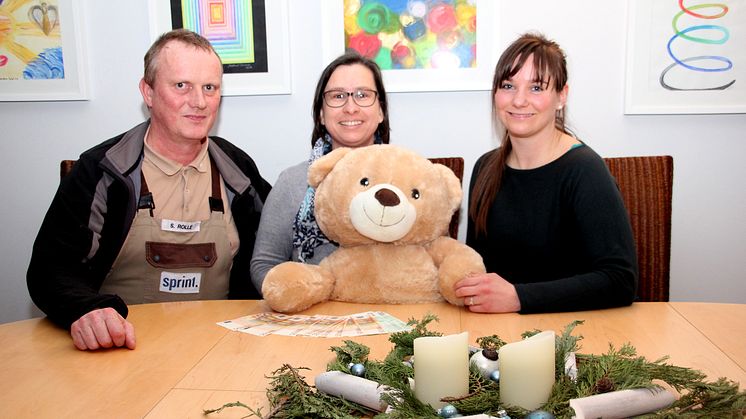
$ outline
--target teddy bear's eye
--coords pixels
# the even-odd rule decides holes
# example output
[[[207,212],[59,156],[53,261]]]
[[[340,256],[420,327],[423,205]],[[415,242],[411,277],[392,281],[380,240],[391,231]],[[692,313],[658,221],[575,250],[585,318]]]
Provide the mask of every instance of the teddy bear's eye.
[[[418,189],[412,189],[411,196],[415,199],[419,199],[420,197],[420,193]]]
[[[363,178],[360,180],[360,184],[363,186],[369,186],[370,183],[368,178]]]

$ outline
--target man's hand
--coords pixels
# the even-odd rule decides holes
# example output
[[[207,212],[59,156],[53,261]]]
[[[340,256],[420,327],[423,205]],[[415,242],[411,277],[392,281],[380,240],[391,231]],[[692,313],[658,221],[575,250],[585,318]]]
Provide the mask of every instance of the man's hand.
[[[135,349],[135,335],[133,325],[121,316],[117,311],[112,308],[104,308],[91,311],[81,317],[71,325],[70,333],[76,347],[80,350],[94,350],[102,348],[120,347],[125,346],[130,349]]]

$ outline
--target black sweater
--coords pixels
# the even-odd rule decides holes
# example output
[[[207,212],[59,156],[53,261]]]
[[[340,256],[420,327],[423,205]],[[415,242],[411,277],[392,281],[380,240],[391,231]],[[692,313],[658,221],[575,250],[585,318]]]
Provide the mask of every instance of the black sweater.
[[[99,289],[121,249],[135,215],[139,194],[144,138],[149,122],[144,122],[127,132],[117,136],[83,153],[69,174],[62,181],[42,224],[34,245],[27,277],[27,283],[32,300],[55,323],[67,327],[85,313],[98,308],[112,307],[125,317],[128,313],[127,306],[119,296],[100,294]],[[240,241],[239,251],[234,257],[231,271],[229,298],[260,298],[250,279],[249,266],[263,203],[271,187],[260,175],[253,161],[246,153],[220,137],[211,137],[208,151],[215,162],[224,182]]]
[[[572,149],[556,160],[544,166],[529,170],[506,168],[500,189],[489,210],[486,235],[476,235],[471,217],[468,224],[467,243],[482,255],[488,272],[494,272],[515,285],[521,305],[521,313],[575,311],[629,305],[634,299],[637,283],[637,262],[630,222],[617,186],[601,157],[585,144]],[[470,186],[471,191],[485,157],[488,153],[480,158],[475,165]]]

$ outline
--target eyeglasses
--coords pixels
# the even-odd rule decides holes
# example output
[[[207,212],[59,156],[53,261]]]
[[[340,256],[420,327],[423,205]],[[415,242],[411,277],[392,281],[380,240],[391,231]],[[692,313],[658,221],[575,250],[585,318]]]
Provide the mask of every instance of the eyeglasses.
[[[357,89],[353,92],[349,92],[341,90],[330,90],[323,93],[323,99],[327,106],[334,108],[342,107],[348,102],[348,98],[352,97],[355,104],[362,107],[369,107],[373,105],[377,98],[377,92],[369,89]]]

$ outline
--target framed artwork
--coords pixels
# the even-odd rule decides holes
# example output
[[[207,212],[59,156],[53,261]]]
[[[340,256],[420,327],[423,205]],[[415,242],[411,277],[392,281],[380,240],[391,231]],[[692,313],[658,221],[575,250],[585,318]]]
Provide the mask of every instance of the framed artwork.
[[[443,0],[436,2],[425,0],[322,0],[322,50],[325,64],[348,50],[354,50],[375,61],[381,67],[387,91],[394,92],[478,90],[490,90],[497,53],[498,22],[496,12],[497,2],[493,0]]]
[[[746,113],[746,6],[745,2],[737,0],[719,0],[707,3],[678,0],[634,0],[629,3],[625,103],[625,114],[685,114]]]
[[[84,24],[80,2],[73,0],[0,0],[0,101],[39,101],[88,100],[87,60],[83,32]]]
[[[187,28],[202,35],[209,40],[220,57],[224,68],[222,96],[291,94],[288,6],[287,0],[161,0],[150,2],[151,37],[153,41],[163,33],[176,28]]]

